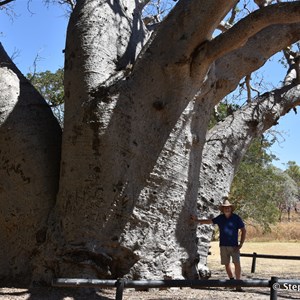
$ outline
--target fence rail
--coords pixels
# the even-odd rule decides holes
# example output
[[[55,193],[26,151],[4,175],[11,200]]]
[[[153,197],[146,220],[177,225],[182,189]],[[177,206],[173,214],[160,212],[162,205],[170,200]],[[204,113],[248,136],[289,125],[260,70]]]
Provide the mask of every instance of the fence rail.
[[[243,257],[252,257],[252,260],[251,273],[255,273],[256,265],[256,260],[257,258],[272,259],[276,259],[293,260],[300,260],[300,256],[293,256],[277,255],[259,254],[258,254],[255,252],[252,253],[254,254],[245,253],[241,253],[240,256]]]
[[[270,281],[266,279],[244,280],[128,280],[124,279],[110,280],[85,279],[58,278],[53,280],[52,286],[56,287],[91,288],[116,287],[116,300],[123,300],[123,292],[125,288],[152,288],[189,287],[193,288],[214,287],[270,287],[270,300],[277,300],[277,291],[280,287],[284,287],[285,285],[296,286],[300,287],[300,280],[295,280],[279,279],[276,277],[271,277]]]

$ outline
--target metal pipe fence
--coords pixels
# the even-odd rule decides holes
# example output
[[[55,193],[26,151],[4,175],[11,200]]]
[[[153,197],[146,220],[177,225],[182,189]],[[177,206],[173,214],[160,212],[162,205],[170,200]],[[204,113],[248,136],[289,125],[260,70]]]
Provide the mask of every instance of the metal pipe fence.
[[[81,279],[59,278],[53,280],[52,286],[57,287],[90,288],[97,288],[112,287],[116,288],[116,300],[123,300],[123,292],[125,288],[160,288],[183,287],[197,288],[212,287],[270,287],[270,300],[277,300],[277,293],[278,289],[288,286],[296,286],[300,288],[300,280],[294,280],[280,279],[272,276],[270,280],[264,279],[242,280],[170,280],[131,280],[123,279],[111,280],[89,279]]]
[[[276,259],[293,260],[300,260],[300,256],[293,256],[277,255],[259,254],[258,254],[255,252],[252,253],[254,254],[242,253],[239,255],[242,257],[252,257],[252,260],[251,273],[255,273],[256,265],[256,260],[257,258],[272,259]]]

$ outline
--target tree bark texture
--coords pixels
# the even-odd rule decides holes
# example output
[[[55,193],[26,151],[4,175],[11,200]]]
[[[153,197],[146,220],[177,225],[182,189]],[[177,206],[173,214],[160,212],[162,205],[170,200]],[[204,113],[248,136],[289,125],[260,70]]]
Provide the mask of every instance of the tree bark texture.
[[[39,247],[46,239],[48,217],[54,205],[58,188],[61,130],[49,107],[43,99],[16,68],[0,44],[0,223],[0,240],[2,251],[0,262],[0,276],[3,281],[10,278],[18,277],[24,282],[30,282],[32,269],[31,260],[36,253]]]

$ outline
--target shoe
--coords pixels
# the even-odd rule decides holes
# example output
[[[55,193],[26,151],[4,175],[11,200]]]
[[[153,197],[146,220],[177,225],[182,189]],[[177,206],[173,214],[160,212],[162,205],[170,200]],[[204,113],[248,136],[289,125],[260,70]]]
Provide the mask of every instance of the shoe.
[[[225,287],[225,289],[234,289],[236,287],[232,286],[227,286],[229,287]],[[230,278],[230,280],[234,280],[234,278]]]
[[[245,290],[240,287],[236,287],[236,291],[239,292],[245,292]]]

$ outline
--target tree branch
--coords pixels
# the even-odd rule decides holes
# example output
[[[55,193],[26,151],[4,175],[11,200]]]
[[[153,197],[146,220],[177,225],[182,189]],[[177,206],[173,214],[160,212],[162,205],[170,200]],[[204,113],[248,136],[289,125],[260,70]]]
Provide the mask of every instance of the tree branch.
[[[160,25],[156,37],[152,43],[151,48],[151,53],[157,53],[161,58],[163,53],[167,62],[171,62],[185,61],[189,59],[194,50],[199,44],[211,39],[212,34],[229,11],[236,4],[237,0],[229,0],[225,1],[221,0],[196,0],[198,1],[180,0],[165,20]]]
[[[217,29],[218,29],[223,32],[224,32],[230,29],[232,26],[230,23],[222,21],[218,26]]]
[[[237,118],[243,119],[243,122],[248,123],[252,123],[251,126],[253,126],[255,120],[255,124],[256,130],[252,131],[257,136],[261,134],[265,131],[270,128],[277,123],[278,119],[288,113],[292,109],[300,105],[300,85],[291,84],[291,85],[282,87],[282,88],[273,90],[262,95],[253,100],[244,107],[243,109],[236,112],[231,116],[227,117],[232,120],[228,123],[232,123],[233,119],[239,119]],[[228,124],[224,127],[224,128],[228,127]],[[212,131],[216,131],[213,128]],[[218,130],[215,132],[219,132],[219,128]]]
[[[245,80],[246,87],[247,91],[247,102],[250,103],[251,101],[251,82],[250,84],[251,79],[251,75],[246,75]]]
[[[228,22],[231,26],[233,24],[237,13],[237,7],[238,3],[236,3],[232,9],[230,18],[229,18]]]
[[[4,1],[0,1],[0,6],[2,6],[14,1],[16,0],[2,0]]]
[[[208,55],[213,59],[214,59],[245,44],[249,38],[264,28],[271,25],[276,24],[287,24],[299,22],[300,16],[300,1],[289,3],[283,3],[269,6],[254,12],[247,17],[238,22],[238,23],[225,33],[217,37],[209,43]]]
[[[66,4],[70,6],[72,12],[74,9],[76,4],[74,0],[62,0],[58,2],[61,4]]]
[[[254,138],[260,135],[275,124],[276,124],[279,118],[289,112],[291,109],[300,104],[300,85],[286,87],[266,93],[257,98],[255,102],[248,103],[244,108],[227,117],[225,120],[219,123],[210,130],[207,135],[207,139],[203,151],[200,179],[199,200],[208,199],[215,199],[217,195],[225,195],[229,192],[231,183],[237,167]],[[209,188],[212,186],[218,186],[218,192],[213,188]]]
[[[234,90],[239,83],[241,79],[261,67],[268,59],[270,57],[279,51],[296,42],[300,39],[300,22],[299,24],[281,25],[274,25],[264,29],[249,39],[247,43],[243,47],[225,55],[216,61],[215,66],[215,70],[212,70],[208,75],[208,79],[205,85],[202,89],[204,93],[210,90],[210,86],[214,83],[215,87],[214,91],[215,95],[214,99],[217,103],[230,92]],[[268,41],[268,47],[265,46],[265,41]]]
[[[290,46],[283,50],[284,54],[284,55],[289,66],[286,76],[284,80],[284,85],[286,85],[291,84],[295,79],[299,83],[300,76],[299,71],[299,65],[300,59],[299,61],[300,55],[299,57],[300,53],[298,52],[296,52],[291,49],[291,46]]]
[[[263,29],[274,24],[287,24],[299,22],[300,16],[300,1],[295,2],[274,4],[255,11],[237,23],[230,29],[217,37],[213,40],[206,43],[204,48],[202,43],[198,49],[193,61],[193,68],[196,72],[204,59],[214,61],[222,56],[243,46],[248,40],[251,37]]]

